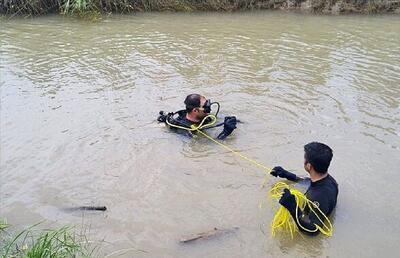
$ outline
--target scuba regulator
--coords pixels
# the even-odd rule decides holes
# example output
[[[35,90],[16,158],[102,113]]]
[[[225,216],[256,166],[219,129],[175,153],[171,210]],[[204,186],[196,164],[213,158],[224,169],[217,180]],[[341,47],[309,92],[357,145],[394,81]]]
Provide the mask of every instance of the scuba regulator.
[[[204,112],[207,113],[211,113],[211,108],[213,105],[217,105],[217,110],[215,114],[216,118],[218,114],[220,109],[220,104],[217,102],[211,102],[211,100],[209,99],[207,99],[203,107],[204,108]]]

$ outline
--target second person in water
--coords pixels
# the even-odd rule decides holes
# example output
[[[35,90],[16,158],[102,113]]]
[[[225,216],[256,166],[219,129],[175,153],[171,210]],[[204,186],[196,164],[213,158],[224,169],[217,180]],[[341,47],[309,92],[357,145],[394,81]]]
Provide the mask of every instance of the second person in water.
[[[199,94],[189,94],[185,99],[184,103],[185,105],[185,109],[174,112],[167,113],[167,114],[160,110],[160,115],[158,118],[158,122],[164,122],[170,126],[170,128],[184,134],[191,136],[196,133],[196,130],[191,130],[193,126],[206,125],[213,121],[211,113],[211,106],[217,106],[217,111],[213,114],[217,118],[220,108],[220,104],[217,102],[211,102],[211,100],[207,99],[203,96]],[[222,140],[224,139],[232,133],[234,129],[236,129],[237,120],[235,116],[228,116],[224,118],[224,122],[218,124],[214,124],[205,128],[209,129],[222,126],[223,126],[223,130],[216,136],[217,139]]]
[[[322,227],[325,222],[323,218],[330,215],[332,213],[336,206],[338,194],[338,185],[336,181],[328,172],[329,167],[333,156],[333,152],[331,148],[325,144],[317,142],[312,142],[304,145],[304,168],[309,175],[309,178],[304,177],[300,177],[295,174],[288,171],[279,166],[273,168],[271,172],[272,176],[283,178],[295,182],[303,180],[311,180],[310,185],[305,194],[307,198],[320,208],[314,212],[307,209],[302,211],[298,208],[295,197],[287,188],[278,202],[289,211],[299,229],[303,232],[311,235],[315,235],[319,233],[318,227]]]

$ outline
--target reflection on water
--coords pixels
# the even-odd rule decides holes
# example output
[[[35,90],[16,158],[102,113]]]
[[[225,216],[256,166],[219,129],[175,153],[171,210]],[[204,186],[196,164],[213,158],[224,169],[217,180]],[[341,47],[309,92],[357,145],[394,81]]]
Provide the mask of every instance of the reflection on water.
[[[6,21],[0,27],[1,147],[1,216],[7,216],[11,223],[29,225],[43,219],[64,224],[82,224],[82,214],[64,213],[63,207],[86,205],[107,205],[106,215],[86,214],[83,223],[91,225],[90,237],[97,241],[103,240],[101,251],[105,254],[121,249],[132,248],[125,257],[257,257],[328,256],[337,257],[393,255],[400,224],[395,216],[399,209],[397,178],[400,149],[400,22],[396,16],[344,17],[308,16],[279,13],[258,12],[234,14],[152,14],[110,17],[99,23],[90,23],[56,16]],[[159,110],[171,111],[181,108],[185,94],[199,92],[221,103],[223,115],[236,115],[244,122],[225,143],[270,166],[279,164],[302,174],[302,145],[314,139],[328,143],[335,151],[331,172],[340,184],[339,204],[334,216],[335,232],[332,238],[271,238],[269,226],[275,205],[267,201],[261,210],[258,205],[265,199],[267,189],[259,189],[265,174],[202,138],[187,139],[170,132],[153,122]],[[186,246],[176,244],[180,236],[216,227],[227,228],[240,227],[236,234]],[[268,186],[277,180],[270,179]]]

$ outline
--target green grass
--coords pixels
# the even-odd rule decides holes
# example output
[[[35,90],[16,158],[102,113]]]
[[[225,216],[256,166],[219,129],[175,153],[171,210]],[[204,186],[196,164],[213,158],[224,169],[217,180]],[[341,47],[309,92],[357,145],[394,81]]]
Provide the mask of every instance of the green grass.
[[[36,224],[13,235],[7,232],[9,228],[8,224],[5,221],[0,223],[0,258],[7,258],[13,257],[18,258],[54,258],[89,257],[94,253],[88,251],[86,247],[87,241],[85,238],[79,237],[75,233],[73,229],[69,227],[63,227],[58,229],[44,230],[39,230],[35,229],[40,223]]]

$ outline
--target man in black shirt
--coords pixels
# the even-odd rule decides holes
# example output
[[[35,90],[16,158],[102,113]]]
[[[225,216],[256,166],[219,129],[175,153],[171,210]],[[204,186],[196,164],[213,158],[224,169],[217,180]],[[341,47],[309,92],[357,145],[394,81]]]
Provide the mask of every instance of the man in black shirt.
[[[312,142],[304,146],[305,155],[304,156],[304,168],[310,175],[311,184],[305,194],[307,198],[319,206],[319,208],[326,216],[330,215],[336,206],[338,193],[338,184],[332,176],[328,174],[328,168],[333,156],[332,149],[328,146],[322,143]],[[322,227],[322,223],[318,218],[324,219],[322,214],[316,210],[316,214],[305,209],[304,214],[299,208],[296,214],[296,204],[295,197],[286,188],[279,202],[283,206],[287,208],[300,230],[311,235],[315,235],[319,233],[317,226]],[[286,178],[291,181],[297,181],[305,179],[294,174],[278,166],[273,168],[270,174],[276,177]]]
[[[185,110],[180,110],[174,113],[169,113],[166,115],[161,111],[157,121],[162,122],[168,122],[168,124],[190,129],[192,125],[198,126],[203,120],[206,116],[210,115],[211,111],[211,106],[215,104],[219,106],[218,107],[215,116],[217,116],[220,108],[219,103],[215,102],[213,103],[209,100],[207,100],[204,96],[197,94],[191,94],[186,97],[184,102],[185,106]],[[232,116],[224,117],[224,122],[213,126],[207,127],[207,129],[223,126],[223,131],[216,137],[220,140],[222,140],[229,136],[236,127],[237,122],[236,117]],[[181,133],[191,136],[196,131],[191,131],[183,129],[179,129],[178,127],[170,126],[172,130],[176,130]],[[206,125],[209,121],[205,121]]]

